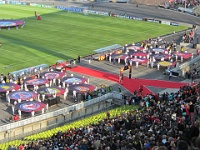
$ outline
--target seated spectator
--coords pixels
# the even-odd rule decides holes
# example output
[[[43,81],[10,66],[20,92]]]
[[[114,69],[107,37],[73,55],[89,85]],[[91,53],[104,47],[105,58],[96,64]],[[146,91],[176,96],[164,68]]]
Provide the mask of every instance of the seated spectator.
[[[198,150],[200,150],[200,136],[199,136],[196,141],[197,146]]]
[[[156,149],[157,150],[168,150],[165,146],[161,146]]]
[[[180,140],[178,143],[178,148],[177,146],[178,149],[176,150],[189,150],[189,146],[187,142],[185,141]]]
[[[9,122],[13,122],[13,117],[11,115],[9,118]]]
[[[193,137],[191,141],[191,149],[194,150],[198,150],[197,147],[197,137]]]

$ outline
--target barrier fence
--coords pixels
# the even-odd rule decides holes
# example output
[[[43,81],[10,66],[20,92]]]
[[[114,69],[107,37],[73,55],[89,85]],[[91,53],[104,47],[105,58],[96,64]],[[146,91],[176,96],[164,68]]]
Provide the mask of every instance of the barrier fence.
[[[7,125],[0,126],[0,132],[6,131],[22,126],[36,122],[37,122],[54,117],[61,115],[65,115],[72,111],[79,110],[88,106],[90,106],[96,104],[100,102],[107,101],[105,100],[116,98],[120,100],[122,100],[122,96],[121,93],[113,92],[112,92],[93,99],[89,101],[84,102],[63,108],[55,111],[46,113],[38,116],[36,116],[22,120],[16,122],[5,124]]]

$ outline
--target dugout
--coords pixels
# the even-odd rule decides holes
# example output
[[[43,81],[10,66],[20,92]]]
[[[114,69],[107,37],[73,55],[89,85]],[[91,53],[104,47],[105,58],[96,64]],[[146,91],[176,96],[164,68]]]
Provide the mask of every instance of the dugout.
[[[193,48],[200,48],[200,30],[196,30],[194,35]]]
[[[94,51],[95,54],[93,55],[93,59],[99,61],[106,60],[106,58],[110,55],[114,53],[117,54],[121,54],[123,49],[123,48],[122,46],[118,44],[116,44],[106,47],[95,50]]]
[[[39,71],[44,71],[48,69],[50,67],[46,64],[42,64],[40,65],[39,65],[27,68],[12,72],[10,72],[10,76],[11,75],[15,78],[20,77],[33,75]]]

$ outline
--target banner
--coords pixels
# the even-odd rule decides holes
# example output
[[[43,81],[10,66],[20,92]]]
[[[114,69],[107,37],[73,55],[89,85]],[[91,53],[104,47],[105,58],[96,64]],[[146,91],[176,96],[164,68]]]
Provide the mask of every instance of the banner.
[[[161,21],[159,20],[151,19],[147,19],[148,23],[149,22],[161,23]]]
[[[166,21],[161,21],[161,24],[170,25],[170,22]]]
[[[30,2],[30,6],[39,7],[41,7],[41,4],[31,3]]]
[[[28,5],[28,3],[27,2],[23,2],[13,1],[6,1],[6,4],[11,4],[24,5]]]
[[[82,13],[84,9],[85,8],[75,7],[66,7],[60,6],[56,6],[57,9],[63,10],[67,11],[74,12]]]
[[[54,6],[42,4],[30,3],[30,6],[38,7],[49,8],[54,8]]]
[[[83,11],[89,14],[94,14],[106,16],[109,16],[109,13],[107,12],[103,12],[90,10],[85,10]]]
[[[170,25],[175,26],[179,26],[179,24],[175,22],[170,22]]]
[[[133,20],[138,20],[142,21],[142,18],[137,17],[133,17],[132,16]]]

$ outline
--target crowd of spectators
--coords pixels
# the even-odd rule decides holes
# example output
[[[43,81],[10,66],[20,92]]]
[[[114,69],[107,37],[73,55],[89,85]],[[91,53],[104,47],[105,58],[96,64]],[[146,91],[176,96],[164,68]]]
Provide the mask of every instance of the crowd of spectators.
[[[175,93],[154,94],[149,94],[142,98],[140,91],[135,91],[133,96],[124,97],[125,105],[139,105],[138,109],[128,112],[114,118],[110,118],[109,111],[107,114],[107,118],[99,122],[99,124],[92,124],[88,126],[69,130],[65,132],[59,132],[50,138],[31,142],[25,145],[21,145],[19,149],[30,150],[102,150],[200,150],[200,109],[199,102],[200,104],[199,90],[198,86],[187,86],[181,87],[179,91]],[[11,145],[9,150],[13,148]]]
[[[158,37],[159,38],[153,39],[149,39],[145,41],[144,40],[141,44],[141,46],[149,50],[155,48],[160,48],[167,49],[169,51],[176,51],[177,49],[176,50],[177,45],[175,40],[170,41],[170,42],[165,40]]]
[[[193,43],[194,39],[194,34],[195,32],[194,27],[191,31],[187,32],[186,31],[182,38],[182,42],[187,43]]]
[[[176,0],[172,3],[176,6],[180,6],[188,8],[192,8],[196,6],[199,6],[200,4],[200,0],[190,0],[184,1],[180,0]]]

